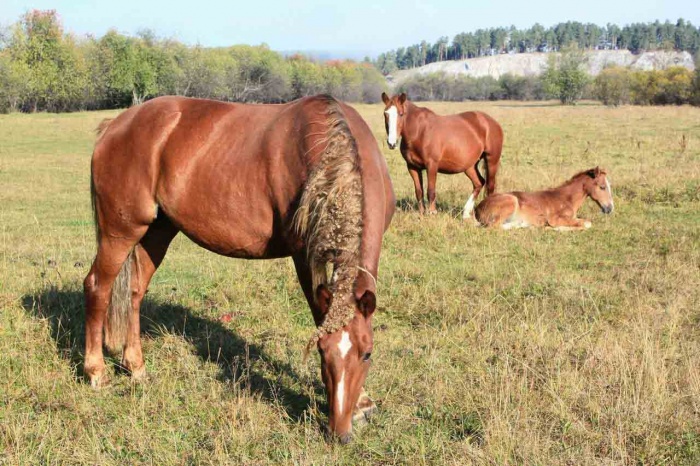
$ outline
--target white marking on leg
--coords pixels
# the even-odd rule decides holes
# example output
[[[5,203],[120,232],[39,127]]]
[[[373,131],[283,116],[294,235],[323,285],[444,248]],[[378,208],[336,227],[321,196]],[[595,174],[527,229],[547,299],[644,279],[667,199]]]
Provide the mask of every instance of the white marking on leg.
[[[349,333],[346,331],[342,332],[341,340],[338,345],[339,350],[342,358],[344,359],[351,348],[352,344],[349,337]]]
[[[396,106],[392,106],[384,112],[388,117],[389,121],[388,126],[388,136],[387,141],[389,145],[394,146],[397,141],[397,127],[398,111]]]
[[[592,223],[589,221],[584,221],[584,228],[586,228],[587,229],[592,227]]]
[[[523,220],[517,219],[512,221],[503,223],[501,226],[503,230],[507,230],[519,228],[526,228],[530,226],[528,223]]]
[[[463,219],[466,219],[470,217],[472,212],[473,211],[475,202],[474,201],[474,197],[473,192],[469,197],[465,205],[463,213]]]

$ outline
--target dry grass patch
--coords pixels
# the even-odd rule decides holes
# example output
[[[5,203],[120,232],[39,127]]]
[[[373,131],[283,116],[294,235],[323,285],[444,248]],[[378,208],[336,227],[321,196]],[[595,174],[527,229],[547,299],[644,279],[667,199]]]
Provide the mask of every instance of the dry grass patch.
[[[498,190],[535,189],[555,185],[582,169],[601,164],[609,170],[617,209],[612,216],[604,216],[588,203],[581,214],[594,222],[592,230],[571,234],[542,231],[491,231],[465,226],[458,217],[471,188],[466,176],[438,176],[439,215],[420,218],[416,212],[412,184],[399,153],[387,150],[380,106],[357,106],[373,129],[387,158],[400,207],[384,243],[375,326],[375,353],[367,388],[382,410],[348,448],[326,443],[321,432],[325,402],[317,360],[304,367],[301,353],[313,324],[289,260],[246,262],[217,257],[178,237],[153,281],[143,309],[144,345],[150,380],[138,386],[116,373],[109,388],[94,392],[81,379],[83,312],[81,285],[94,253],[88,186],[90,152],[97,122],[116,112],[0,116],[0,446],[0,461],[9,464],[62,463],[77,464],[266,464],[271,462],[306,464],[699,464],[700,460],[700,130],[700,110],[686,107],[652,108],[517,104],[501,103],[429,104],[442,114],[477,108],[494,115],[506,132]]]

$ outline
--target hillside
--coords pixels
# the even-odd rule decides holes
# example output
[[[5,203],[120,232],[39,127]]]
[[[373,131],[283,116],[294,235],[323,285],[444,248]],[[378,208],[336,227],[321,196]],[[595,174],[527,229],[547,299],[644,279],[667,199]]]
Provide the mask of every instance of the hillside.
[[[517,54],[505,54],[462,60],[434,62],[424,66],[407,70],[400,70],[387,77],[389,82],[395,84],[417,74],[426,74],[438,72],[449,74],[476,77],[490,76],[497,79],[501,76],[509,73],[520,76],[539,75],[546,67],[549,54],[545,53],[519,53]],[[681,66],[694,71],[694,63],[691,54],[687,52],[671,52],[657,51],[634,54],[627,50],[601,50],[588,53],[587,72],[592,75],[596,75],[605,67],[611,65],[618,65],[640,70],[666,69],[671,66]]]

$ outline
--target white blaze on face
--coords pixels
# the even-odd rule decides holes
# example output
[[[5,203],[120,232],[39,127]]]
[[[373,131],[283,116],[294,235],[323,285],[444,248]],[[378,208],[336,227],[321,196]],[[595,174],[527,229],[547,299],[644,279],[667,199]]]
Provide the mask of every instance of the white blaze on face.
[[[611,186],[606,176],[606,184],[608,192],[609,192],[610,198],[611,212],[613,208],[614,210],[614,203],[612,193]]]
[[[338,344],[338,349],[340,353],[342,359],[345,359],[349,351],[352,347],[352,344],[350,340],[349,333],[345,331],[342,332],[341,340]],[[340,380],[338,384],[336,396],[337,396],[338,409],[341,413],[343,411],[344,401],[344,369],[343,369]]]
[[[350,340],[349,334],[346,330],[342,332],[341,340],[338,345],[339,350],[342,358],[344,359],[351,348],[352,344]]]
[[[388,118],[388,134],[387,141],[389,145],[394,146],[397,141],[397,129],[398,111],[396,106],[392,106],[384,112]]]

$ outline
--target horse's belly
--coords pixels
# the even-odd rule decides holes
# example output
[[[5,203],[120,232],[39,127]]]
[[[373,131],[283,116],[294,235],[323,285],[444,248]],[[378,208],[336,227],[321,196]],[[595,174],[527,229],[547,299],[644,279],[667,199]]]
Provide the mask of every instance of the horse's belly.
[[[222,203],[212,199],[199,203],[179,203],[173,206],[163,202],[162,208],[165,213],[178,228],[195,243],[209,250],[225,256],[250,259],[262,259],[284,257],[291,255],[293,251],[285,235],[283,226],[275,215],[268,198],[252,196],[239,204]]]
[[[481,156],[482,152],[478,149],[474,149],[458,148],[460,149],[445,150],[439,163],[439,173],[450,174],[462,173],[477,163]]]
[[[238,223],[225,228],[218,229],[193,227],[188,225],[181,227],[181,231],[194,242],[206,249],[219,254],[230,257],[248,259],[269,259],[289,256],[293,252],[284,240],[271,232],[253,231]]]

